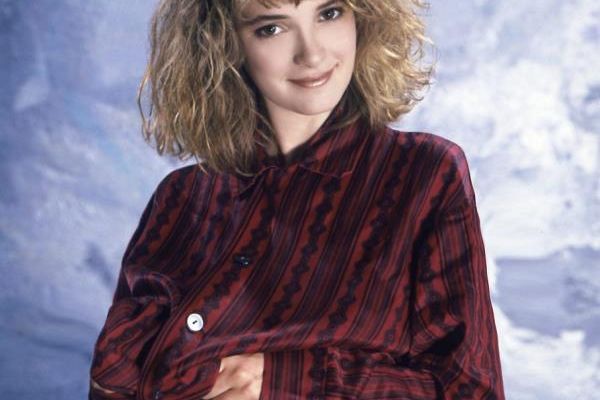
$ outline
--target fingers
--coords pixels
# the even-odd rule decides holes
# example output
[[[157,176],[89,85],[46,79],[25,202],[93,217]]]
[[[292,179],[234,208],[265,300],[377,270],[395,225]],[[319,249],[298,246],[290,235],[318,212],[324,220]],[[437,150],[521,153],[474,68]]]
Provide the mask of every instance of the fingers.
[[[252,381],[251,383],[239,388],[232,388],[215,397],[214,396],[214,400],[258,400],[260,396],[261,390],[261,381]]]
[[[241,398],[242,399],[259,399],[255,394],[260,395],[262,384],[262,378],[264,363],[263,353],[254,353],[252,354],[241,354],[226,357],[220,360],[219,374],[210,392],[201,398],[215,400],[224,398],[229,399]]]
[[[218,396],[224,393],[233,387],[232,383],[228,376],[230,372],[224,368],[221,362],[221,371],[218,375],[216,380],[211,389],[210,392],[205,395],[202,399],[214,399]]]
[[[229,375],[240,387],[249,382],[250,380],[262,378],[264,363],[264,357],[263,353],[254,353],[250,354],[242,354],[225,357],[225,358],[221,360],[221,371],[227,373],[229,370]]]
[[[244,358],[237,356],[230,356],[220,360],[220,371],[214,384],[210,392],[205,395],[202,399],[217,399],[219,395],[223,394],[231,389],[244,386],[254,379],[254,376],[249,373],[249,371],[244,369],[241,362]]]

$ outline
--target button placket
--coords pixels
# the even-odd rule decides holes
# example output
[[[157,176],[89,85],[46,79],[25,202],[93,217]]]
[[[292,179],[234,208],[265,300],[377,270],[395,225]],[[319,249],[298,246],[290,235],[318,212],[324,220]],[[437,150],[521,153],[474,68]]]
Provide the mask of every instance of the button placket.
[[[204,318],[200,313],[196,312],[192,312],[187,316],[186,323],[187,327],[191,332],[195,333],[201,331],[204,327]],[[252,258],[247,254],[242,252],[238,252],[233,255],[233,260],[236,264],[242,268],[248,267],[252,263]]]

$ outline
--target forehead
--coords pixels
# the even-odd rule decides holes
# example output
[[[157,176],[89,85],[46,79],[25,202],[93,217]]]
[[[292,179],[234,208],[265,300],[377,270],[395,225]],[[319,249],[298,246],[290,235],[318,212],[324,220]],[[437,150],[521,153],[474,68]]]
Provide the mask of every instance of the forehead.
[[[267,8],[278,7],[283,4],[293,4],[296,6],[305,1],[319,1],[317,0],[235,0],[236,7],[242,9],[251,6],[262,8],[262,7]]]
[[[320,0],[235,0],[235,8],[237,16],[242,19],[248,15],[252,13],[263,11],[274,8],[280,7],[281,5],[292,4],[297,7],[301,3],[308,1],[318,2]]]

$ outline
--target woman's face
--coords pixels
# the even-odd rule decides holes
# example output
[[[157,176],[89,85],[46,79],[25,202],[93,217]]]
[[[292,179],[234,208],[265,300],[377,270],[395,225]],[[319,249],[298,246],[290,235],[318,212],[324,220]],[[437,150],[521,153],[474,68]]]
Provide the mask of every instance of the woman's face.
[[[243,25],[237,24],[237,29],[246,58],[245,67],[264,98],[270,114],[289,111],[305,115],[313,115],[331,111],[340,100],[351,80],[354,67],[356,48],[356,27],[353,12],[340,0],[304,0],[297,7],[292,3],[284,2],[275,8],[268,9],[255,0],[251,0],[243,11],[243,15],[255,21]],[[303,84],[295,81],[322,76],[331,71],[329,79]]]

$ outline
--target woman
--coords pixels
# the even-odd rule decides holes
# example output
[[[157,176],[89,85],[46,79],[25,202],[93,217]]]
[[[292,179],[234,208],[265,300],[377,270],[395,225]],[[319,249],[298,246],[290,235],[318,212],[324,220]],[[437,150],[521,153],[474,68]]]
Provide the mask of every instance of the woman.
[[[425,36],[416,10],[423,5],[415,0],[306,0],[270,2],[262,0],[161,0],[152,23],[151,57],[142,85],[151,81],[152,120],[144,121],[146,139],[155,138],[158,150],[202,160],[169,173],[157,186],[126,249],[113,302],[95,348],[91,372],[90,399],[504,399],[496,330],[487,279],[485,253],[467,160],[459,145],[432,133],[395,131],[386,125],[409,111],[419,99],[417,92],[428,85],[432,68],[419,68]]]

